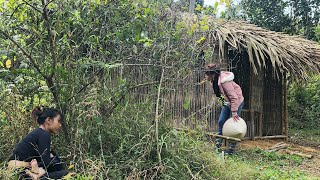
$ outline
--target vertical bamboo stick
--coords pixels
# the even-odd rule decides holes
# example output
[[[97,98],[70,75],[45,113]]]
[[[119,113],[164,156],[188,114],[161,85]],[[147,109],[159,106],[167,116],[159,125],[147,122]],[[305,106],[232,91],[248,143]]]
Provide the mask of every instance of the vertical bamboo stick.
[[[285,134],[287,137],[286,136],[286,141],[288,141],[288,110],[287,97],[288,99],[287,94],[288,96],[287,87],[287,83],[286,72],[284,75],[284,110],[285,108],[284,112],[285,116],[284,114],[284,122],[283,126],[285,127]]]
[[[250,68],[250,76],[249,81],[250,81],[249,85],[250,83],[249,94],[250,94],[249,97],[249,107],[250,111],[251,127],[251,138],[253,141],[255,134],[255,129],[254,125],[255,127],[254,118],[254,110],[252,106],[253,102],[253,90],[254,92],[253,85],[253,70],[254,69]]]
[[[259,117],[259,135],[261,138],[263,134],[263,130],[262,132],[263,128],[263,114],[264,113],[260,112]]]
[[[160,80],[157,93],[156,107],[155,124],[155,134],[156,138],[157,150],[158,158],[160,165],[162,164],[161,157],[161,152],[159,144],[159,117],[160,119],[159,112],[160,97],[161,93],[161,88],[163,80],[164,72],[164,68],[162,67],[161,77]]]

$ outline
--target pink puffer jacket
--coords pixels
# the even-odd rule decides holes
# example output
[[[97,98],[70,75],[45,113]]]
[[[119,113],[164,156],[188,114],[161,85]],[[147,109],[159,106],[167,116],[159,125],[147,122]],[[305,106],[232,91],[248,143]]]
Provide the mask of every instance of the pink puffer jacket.
[[[241,103],[244,101],[244,96],[243,98],[241,87],[233,81],[234,77],[234,74],[231,72],[225,71],[221,71],[218,81],[218,85],[222,95],[225,97],[225,101],[228,102],[230,102],[231,110],[232,112],[236,112]]]

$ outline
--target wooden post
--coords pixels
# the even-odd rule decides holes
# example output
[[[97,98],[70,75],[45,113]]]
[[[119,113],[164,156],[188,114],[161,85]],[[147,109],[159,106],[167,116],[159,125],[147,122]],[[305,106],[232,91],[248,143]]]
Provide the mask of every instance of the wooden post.
[[[253,90],[254,92],[253,85],[253,77],[254,73],[252,68],[250,68],[250,77],[249,81],[250,79],[249,85],[250,83],[249,92],[249,110],[250,114],[251,126],[251,140],[254,140],[255,133],[254,120],[254,110],[252,104],[253,106]]]
[[[254,140],[255,134],[255,130],[254,115],[254,110],[250,110],[250,114],[251,124],[251,130],[252,134],[251,135],[251,139]]]
[[[260,112],[259,117],[259,136],[262,137],[263,135],[263,112]]]
[[[284,73],[284,122],[283,126],[285,127],[284,129],[284,133],[287,137],[286,139],[288,142],[288,111],[287,96],[288,92],[287,91],[287,82],[286,73]]]

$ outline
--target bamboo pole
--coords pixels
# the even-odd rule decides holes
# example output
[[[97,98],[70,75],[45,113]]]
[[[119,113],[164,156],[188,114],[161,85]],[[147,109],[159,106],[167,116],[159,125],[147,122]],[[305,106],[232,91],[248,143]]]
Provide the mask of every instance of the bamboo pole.
[[[287,96],[288,95],[287,88],[287,82],[286,73],[284,76],[284,82],[285,80],[284,84],[285,88],[284,89],[284,109],[285,107],[284,115],[285,113],[284,117],[284,121],[285,120],[283,125],[285,128],[285,135],[287,136],[286,140],[288,141],[288,111]]]
[[[255,129],[254,116],[254,112],[251,108],[250,112],[251,126],[251,139],[254,140],[255,134]]]
[[[288,153],[286,154],[294,155],[298,155],[298,156],[311,159],[313,156],[313,155],[306,154],[298,152],[296,152],[288,150],[284,150],[284,152]]]
[[[223,138],[224,139],[231,140],[239,142],[241,142],[241,139],[232,137],[225,136],[216,134],[206,133],[205,134],[209,136]]]
[[[158,159],[160,164],[161,164],[161,156],[159,142],[159,117],[160,119],[159,112],[159,107],[161,91],[162,82],[164,74],[164,68],[162,68],[162,71],[160,81],[158,88],[157,97],[156,106],[155,123],[155,132],[157,148]]]
[[[254,111],[252,106],[253,102],[253,75],[252,77],[253,71],[251,67],[250,70],[250,77],[249,82],[250,80],[249,85],[250,83],[249,92],[249,110],[250,114],[251,126],[251,139],[254,140],[255,129],[254,125],[255,127],[254,120]]]
[[[259,136],[262,136],[263,134],[263,114],[264,113],[260,112],[259,117]]]
[[[289,136],[281,135],[276,135],[272,136],[266,136],[258,137],[254,137],[254,140],[259,139],[281,139],[286,138]]]
[[[216,138],[217,137],[229,140],[238,141],[236,142],[241,142],[241,139],[237,138],[231,137],[220,135],[214,133],[210,133],[206,132],[205,134],[204,132],[204,135]],[[191,129],[175,128],[173,128],[179,131],[182,131],[192,133],[196,133],[196,131]]]

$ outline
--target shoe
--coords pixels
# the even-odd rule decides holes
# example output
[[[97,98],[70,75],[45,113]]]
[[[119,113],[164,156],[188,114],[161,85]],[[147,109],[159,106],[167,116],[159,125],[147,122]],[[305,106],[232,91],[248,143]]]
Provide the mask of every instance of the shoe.
[[[236,151],[232,148],[230,148],[224,151],[225,156],[226,155],[233,155],[235,152]]]
[[[222,151],[222,149],[217,147],[215,147],[215,152],[217,153],[221,153]]]
[[[215,151],[218,152],[222,152],[221,148],[222,146],[222,139],[218,138],[217,138],[215,142]]]

